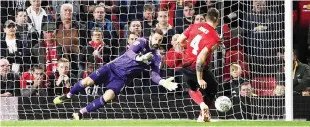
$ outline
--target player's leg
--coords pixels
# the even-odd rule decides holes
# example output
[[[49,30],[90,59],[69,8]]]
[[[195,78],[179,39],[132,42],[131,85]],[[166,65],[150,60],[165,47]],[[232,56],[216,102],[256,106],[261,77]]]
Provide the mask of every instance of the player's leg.
[[[125,84],[125,81],[123,80],[116,80],[114,79],[106,85],[106,88],[109,90],[105,91],[105,92],[102,97],[100,97],[94,100],[85,107],[79,110],[79,112],[73,114],[73,118],[77,120],[81,119],[83,114],[91,112],[96,110],[102,107],[108,102],[115,98],[116,95],[118,95]]]
[[[83,79],[78,82],[70,89],[69,93],[61,96],[59,96],[54,99],[54,103],[57,104],[63,103],[63,102],[71,100],[71,97],[74,95],[78,94],[80,91],[85,90],[86,87],[94,85],[95,83],[97,84],[101,84],[105,81],[106,81],[110,74],[110,68],[109,70],[108,66],[105,65],[103,66],[94,72],[92,73],[87,77]]]
[[[202,94],[199,90],[199,85],[197,81],[196,72],[190,69],[186,68],[183,69],[184,80],[187,85],[188,89],[188,92],[190,96],[194,101],[196,104],[201,105],[203,103],[204,103]]]
[[[206,82],[207,84],[207,88],[203,90],[202,94],[203,92],[204,102],[210,107],[211,107],[214,105],[215,97],[216,93],[217,95],[218,87],[218,83],[215,76],[214,75],[210,70],[205,70],[203,78]]]

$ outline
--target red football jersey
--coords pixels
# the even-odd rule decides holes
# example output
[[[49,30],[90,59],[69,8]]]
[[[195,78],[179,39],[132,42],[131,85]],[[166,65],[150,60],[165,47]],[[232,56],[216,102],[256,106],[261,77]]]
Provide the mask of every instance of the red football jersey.
[[[189,67],[194,70],[196,69],[196,63],[197,57],[203,48],[206,47],[208,48],[209,53],[206,60],[206,65],[208,65],[210,63],[212,54],[213,52],[217,47],[220,43],[220,39],[216,31],[213,27],[206,23],[202,23],[198,24],[193,24],[188,27],[183,33],[187,38],[187,45],[186,43],[187,49],[185,50],[184,65],[184,66]]]

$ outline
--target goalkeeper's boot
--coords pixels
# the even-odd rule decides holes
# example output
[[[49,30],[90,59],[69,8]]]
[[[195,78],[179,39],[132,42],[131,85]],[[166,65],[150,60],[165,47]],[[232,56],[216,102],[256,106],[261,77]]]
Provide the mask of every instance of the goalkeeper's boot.
[[[205,104],[201,104],[203,105],[200,105],[201,110],[201,114],[203,118],[204,123],[205,122],[210,122],[211,118],[210,119],[209,107]]]
[[[67,101],[71,100],[71,98],[68,98],[66,94],[65,95],[59,96],[57,97],[53,100],[54,104],[60,104]]]
[[[73,113],[72,116],[73,116],[73,120],[81,120],[82,118],[82,114],[79,112],[75,113]]]

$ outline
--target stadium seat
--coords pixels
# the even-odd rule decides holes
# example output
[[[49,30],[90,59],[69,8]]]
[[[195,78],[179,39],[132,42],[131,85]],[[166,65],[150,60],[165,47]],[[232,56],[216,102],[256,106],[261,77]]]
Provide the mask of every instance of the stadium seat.
[[[232,37],[231,33],[231,29],[229,28],[228,24],[224,24],[223,26],[223,30],[224,34],[223,35],[224,43],[225,47],[230,49],[231,50],[235,50],[242,49],[242,47],[240,45],[240,40],[238,36]]]
[[[244,57],[243,50],[228,50],[227,52],[226,50],[225,59],[225,64],[229,64],[235,62],[244,61]]]
[[[274,94],[274,92],[273,92],[276,86],[276,79],[272,77],[256,77],[258,78],[254,78],[251,82],[251,85],[254,89],[257,95],[262,96],[273,96]]]

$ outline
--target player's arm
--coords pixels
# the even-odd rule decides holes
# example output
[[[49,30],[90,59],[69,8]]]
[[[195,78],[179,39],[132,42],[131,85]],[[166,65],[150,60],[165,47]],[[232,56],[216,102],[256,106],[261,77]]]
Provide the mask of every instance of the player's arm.
[[[185,47],[186,45],[186,39],[189,37],[192,26],[191,24],[177,39],[177,43],[180,44],[181,47]]]
[[[146,44],[145,40],[146,41],[145,39],[138,39],[133,43],[134,44],[130,46],[128,51],[124,53],[128,56],[128,57],[134,60],[142,62],[148,63],[148,58],[149,60],[152,56],[152,53],[150,52],[146,54],[142,55],[140,55],[141,48],[142,50],[145,46]]]
[[[161,59],[160,59],[156,61],[152,64],[152,68],[151,77],[152,81],[160,85],[161,85],[170,91],[175,90],[177,87],[177,83],[171,81],[175,80],[174,79],[174,77],[171,77],[167,79],[162,79],[160,75],[160,71]]]
[[[205,46],[199,54],[198,53],[196,64],[196,69],[197,79],[198,81],[202,80],[203,72],[205,66],[205,62],[207,57],[209,53],[209,49],[206,47]]]

